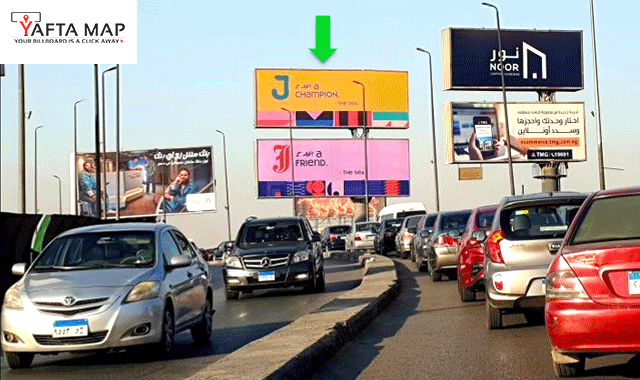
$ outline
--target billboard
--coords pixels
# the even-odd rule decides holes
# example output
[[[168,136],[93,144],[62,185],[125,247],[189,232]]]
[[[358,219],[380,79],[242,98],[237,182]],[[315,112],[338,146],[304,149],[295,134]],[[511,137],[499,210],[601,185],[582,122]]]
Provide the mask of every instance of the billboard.
[[[256,93],[256,127],[273,128],[283,127],[308,128],[353,128],[364,125],[365,120],[363,116],[366,110],[366,125],[371,128],[386,128],[401,129],[409,127],[408,110],[408,71],[340,70],[255,69]],[[363,105],[363,85],[365,102]],[[361,82],[362,86],[353,82]]]
[[[321,198],[297,198],[296,207],[296,215],[300,215],[310,219],[343,218],[355,217],[355,205],[350,197],[325,197]],[[384,198],[372,197],[369,204],[369,214],[374,220],[385,204]]]
[[[295,195],[302,197],[343,196],[365,196],[365,177],[369,180],[369,196],[409,196],[409,139],[371,139],[367,140],[368,176],[365,171],[365,140],[348,139],[304,140],[282,140],[257,140],[257,163],[258,197],[291,197],[295,187]],[[293,177],[295,186],[291,187]]]
[[[585,161],[586,157],[584,102],[568,102],[564,103],[508,103],[509,125],[511,136],[512,158],[514,162],[549,161]],[[446,103],[444,112],[447,148],[447,163],[507,162],[508,158],[506,142],[506,132],[503,103]]]
[[[215,202],[212,147],[193,147],[189,148],[155,149],[149,150],[121,151],[119,159],[120,174],[120,201],[119,208],[121,217],[134,217],[167,213],[182,213],[196,211],[215,211]],[[75,177],[70,182],[72,186],[72,194],[76,194],[76,182],[78,191],[72,209],[77,205],[80,215],[97,216],[97,203],[98,195],[95,168],[95,153],[79,153],[71,160]],[[106,159],[101,157],[102,209],[107,211],[107,217],[115,217],[118,202],[117,187],[116,152],[106,152]],[[106,194],[105,196],[103,174],[106,168]]]
[[[498,51],[498,35],[496,29],[446,29],[442,32],[444,67],[444,89],[463,90],[501,90],[501,67],[504,63],[505,87],[509,90],[530,90],[575,91],[583,89],[583,64],[582,31],[501,30],[502,51]]]

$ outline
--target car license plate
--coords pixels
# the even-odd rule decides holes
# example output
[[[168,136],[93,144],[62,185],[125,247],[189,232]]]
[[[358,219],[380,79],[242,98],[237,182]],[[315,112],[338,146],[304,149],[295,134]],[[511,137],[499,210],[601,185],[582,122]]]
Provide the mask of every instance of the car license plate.
[[[53,325],[53,329],[52,336],[54,338],[75,337],[82,336],[88,336],[88,320],[84,319],[80,319],[76,320],[67,320],[55,321]]]
[[[258,277],[259,282],[266,281],[275,281],[275,272],[273,271],[270,271],[266,272],[259,272]]]
[[[629,295],[640,295],[640,271],[630,271],[628,277],[629,275]]]

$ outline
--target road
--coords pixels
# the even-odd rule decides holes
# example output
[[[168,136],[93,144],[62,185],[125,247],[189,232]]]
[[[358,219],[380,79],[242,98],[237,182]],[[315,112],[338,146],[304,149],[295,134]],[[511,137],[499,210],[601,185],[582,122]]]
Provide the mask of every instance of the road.
[[[212,342],[209,346],[198,348],[192,346],[189,332],[183,332],[176,337],[177,346],[173,357],[168,360],[149,361],[148,357],[127,351],[107,354],[61,354],[54,356],[37,355],[30,369],[11,371],[3,357],[0,376],[3,380],[16,379],[58,379],[71,380],[125,379],[129,380],[158,379],[170,380],[184,379],[205,366],[222,358],[228,354],[250,342],[260,338],[327,303],[342,293],[359,285],[364,271],[357,263],[336,259],[326,259],[326,291],[318,294],[306,294],[297,288],[257,291],[251,294],[242,295],[240,300],[225,301],[221,265],[211,265],[214,294],[214,329]]]
[[[503,380],[532,379],[556,379],[551,363],[549,343],[544,325],[528,326],[521,314],[508,315],[504,318],[505,329],[489,331],[485,326],[485,309],[483,300],[469,303],[462,303],[458,295],[456,281],[433,282],[427,274],[417,272],[415,265],[408,260],[395,260],[402,286],[401,294],[363,332],[337,352],[334,357],[317,369],[311,380],[390,379],[435,379],[439,380],[482,379]],[[587,374],[582,379],[621,379],[640,378],[640,355],[616,355],[587,360]]]

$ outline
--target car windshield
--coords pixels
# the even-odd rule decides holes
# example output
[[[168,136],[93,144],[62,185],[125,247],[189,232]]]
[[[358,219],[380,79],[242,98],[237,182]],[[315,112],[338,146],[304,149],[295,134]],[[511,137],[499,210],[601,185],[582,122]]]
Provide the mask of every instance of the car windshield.
[[[488,212],[478,213],[476,216],[476,225],[478,228],[487,229],[491,228],[492,223],[495,213],[495,211],[492,211]]]
[[[69,235],[58,238],[49,244],[36,260],[33,266],[33,271],[58,270],[69,270],[120,267],[153,266],[155,262],[155,248],[153,232],[126,231],[120,232],[88,233]]]
[[[640,239],[640,195],[631,195],[618,197],[597,199],[593,201],[576,231],[570,244],[572,245],[603,241],[623,240],[632,239]],[[631,213],[630,210],[637,210]]]
[[[376,223],[363,223],[361,224],[357,224],[356,227],[356,232],[369,231],[377,231],[378,225],[380,224]]]
[[[504,210],[501,214],[501,227],[507,239],[512,240],[542,239],[549,238],[559,238],[564,237],[570,223],[580,207],[580,204],[557,204],[538,206],[520,207]]]
[[[350,226],[332,226],[334,227],[329,227],[329,233],[336,234],[346,234],[349,232],[350,228]]]
[[[270,242],[287,242],[302,241],[304,240],[299,223],[294,221],[284,221],[280,222],[258,223],[247,225],[242,232],[239,243],[243,245],[248,244],[256,244]]]

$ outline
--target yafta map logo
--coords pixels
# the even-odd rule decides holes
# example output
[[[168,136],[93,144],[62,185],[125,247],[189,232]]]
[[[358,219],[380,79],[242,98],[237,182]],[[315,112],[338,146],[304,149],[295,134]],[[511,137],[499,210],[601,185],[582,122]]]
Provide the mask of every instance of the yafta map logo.
[[[13,37],[15,43],[53,43],[57,44],[64,43],[70,44],[103,43],[124,43],[124,37],[123,33],[126,28],[125,23],[110,23],[106,22],[100,23],[89,23],[87,22],[79,24],[72,22],[61,22],[61,20],[45,20],[48,22],[42,22],[42,12],[11,12],[11,22],[18,23],[23,34],[19,37]]]

